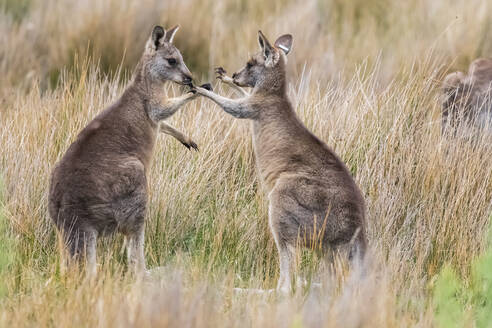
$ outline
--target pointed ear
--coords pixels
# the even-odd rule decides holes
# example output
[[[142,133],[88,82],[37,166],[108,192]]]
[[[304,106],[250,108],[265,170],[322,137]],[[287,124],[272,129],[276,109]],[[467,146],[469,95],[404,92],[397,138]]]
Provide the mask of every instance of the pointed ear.
[[[177,25],[166,31],[165,41],[171,43],[173,42],[173,38],[174,38],[176,32],[179,30],[180,26],[178,25]]]
[[[272,50],[273,50],[271,45],[263,33],[262,33],[260,29],[258,32],[258,41],[261,49],[264,55],[265,60],[272,54]]]
[[[457,89],[463,87],[465,83],[466,76],[463,72],[459,71],[448,74],[445,78],[442,83],[442,89],[446,94],[450,95],[455,93]]]
[[[146,46],[152,49],[155,50],[164,43],[165,40],[166,32],[163,27],[159,26],[155,26],[153,30],[150,38]]]
[[[292,35],[288,34],[285,34],[281,36],[275,41],[275,47],[276,47],[282,50],[286,55],[291,51],[293,42],[293,38]]]

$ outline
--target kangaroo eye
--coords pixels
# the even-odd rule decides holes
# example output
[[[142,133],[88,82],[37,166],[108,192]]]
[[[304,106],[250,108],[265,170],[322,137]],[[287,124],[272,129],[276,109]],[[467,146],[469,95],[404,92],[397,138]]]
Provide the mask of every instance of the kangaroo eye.
[[[253,66],[252,63],[248,62],[246,66],[247,68],[248,69],[249,69]]]
[[[176,59],[172,58],[168,58],[167,60],[170,65],[172,66],[176,65],[177,61],[176,63]]]

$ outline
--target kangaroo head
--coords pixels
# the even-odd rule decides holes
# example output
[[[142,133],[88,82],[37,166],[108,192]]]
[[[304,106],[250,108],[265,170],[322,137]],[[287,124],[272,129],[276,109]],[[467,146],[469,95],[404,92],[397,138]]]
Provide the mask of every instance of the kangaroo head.
[[[243,87],[251,87],[259,89],[274,89],[283,86],[285,79],[285,73],[286,55],[291,51],[293,40],[291,34],[286,34],[279,37],[272,46],[263,33],[259,30],[258,37],[260,51],[251,57],[246,66],[232,76],[234,83]]]
[[[143,57],[143,62],[145,74],[158,82],[172,81],[180,84],[191,85],[192,81],[192,75],[184,62],[180,52],[172,43],[175,34],[180,26],[176,26],[166,31],[162,26],[155,26],[146,45]]]

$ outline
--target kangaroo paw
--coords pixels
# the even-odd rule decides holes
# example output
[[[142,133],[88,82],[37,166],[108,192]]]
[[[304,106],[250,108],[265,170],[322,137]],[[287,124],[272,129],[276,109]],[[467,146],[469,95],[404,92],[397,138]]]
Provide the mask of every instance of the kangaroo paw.
[[[213,91],[213,88],[211,84],[209,83],[204,83],[206,84],[201,84],[203,85],[199,86],[209,91]]]
[[[196,143],[190,139],[190,140],[186,142],[182,142],[182,143],[187,149],[192,150],[192,149],[196,151],[199,151],[199,149]]]

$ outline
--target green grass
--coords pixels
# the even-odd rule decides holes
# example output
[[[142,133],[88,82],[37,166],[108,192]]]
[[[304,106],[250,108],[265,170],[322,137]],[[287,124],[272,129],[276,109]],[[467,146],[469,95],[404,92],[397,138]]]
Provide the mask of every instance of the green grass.
[[[489,234],[488,241],[489,245],[485,252],[475,259],[471,266],[471,273],[470,280],[465,280],[459,277],[450,266],[444,267],[439,274],[435,283],[433,300],[436,315],[435,319],[440,327],[462,327],[471,325],[479,328],[492,326],[492,229],[489,229]]]
[[[479,0],[437,1],[338,0],[314,1],[156,1],[74,1],[32,0],[23,10],[13,8],[28,2],[10,2],[1,13],[0,30],[5,46],[0,47],[0,170],[2,177],[0,204],[0,268],[1,288],[0,327],[67,326],[318,327],[408,327],[485,325],[490,307],[490,247],[486,241],[492,207],[491,136],[480,135],[472,142],[460,137],[442,136],[440,124],[441,82],[446,71],[465,70],[474,58],[492,54],[492,43],[488,37],[492,2]],[[90,282],[79,272],[61,273],[58,239],[46,207],[50,172],[83,127],[96,115],[120,96],[155,22],[168,27],[178,22],[181,27],[174,40],[198,82],[213,80],[212,67],[223,66],[232,74],[257,50],[257,29],[273,39],[284,33],[293,33],[295,46],[288,58],[289,96],[306,126],[335,150],[348,167],[363,192],[367,205],[369,252],[365,277],[344,270],[342,264],[327,265],[318,252],[299,251],[299,271],[310,282],[324,282],[319,290],[297,288],[292,296],[237,295],[232,288],[275,288],[279,272],[277,250],[268,228],[267,199],[257,175],[248,122],[231,118],[211,102],[200,98],[181,109],[169,122],[196,140],[201,152],[190,152],[170,137],[159,136],[148,178],[150,195],[146,227],[145,253],[148,267],[159,271],[151,282],[135,282],[127,273],[121,235],[98,241],[99,276]],[[169,96],[184,92],[177,86],[166,86]],[[214,85],[218,94],[231,95],[229,88]]]
[[[8,214],[5,208],[5,193],[3,180],[0,176],[0,248],[0,299],[2,299],[8,295],[9,281],[10,276],[14,267],[16,250],[15,247],[16,245],[15,240],[12,236],[12,233],[8,219]]]

